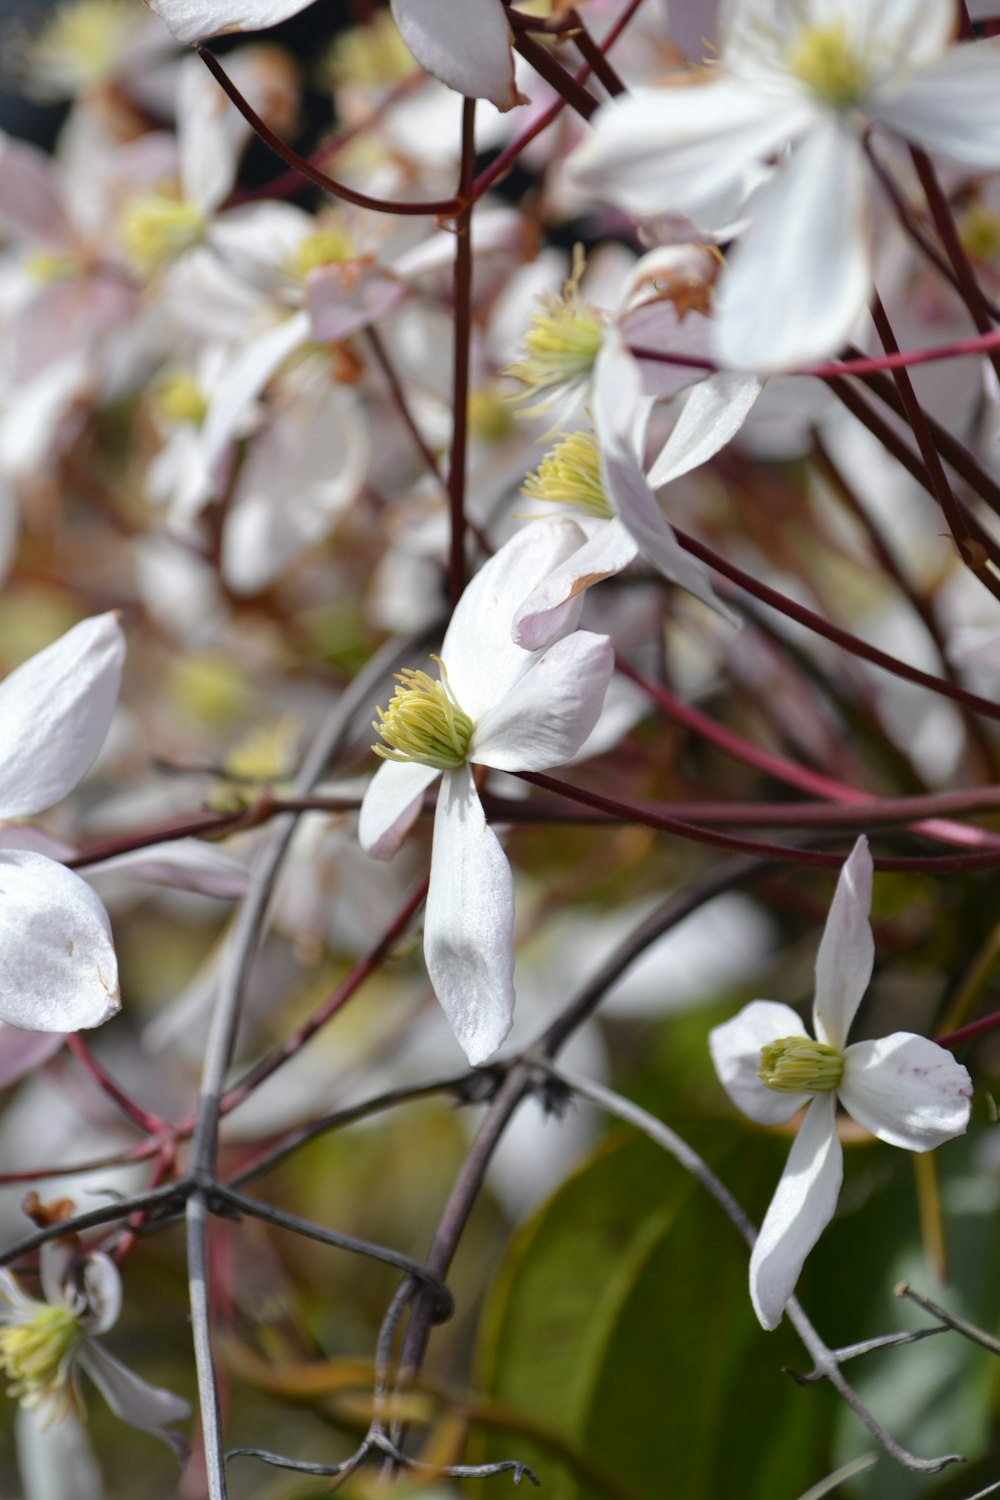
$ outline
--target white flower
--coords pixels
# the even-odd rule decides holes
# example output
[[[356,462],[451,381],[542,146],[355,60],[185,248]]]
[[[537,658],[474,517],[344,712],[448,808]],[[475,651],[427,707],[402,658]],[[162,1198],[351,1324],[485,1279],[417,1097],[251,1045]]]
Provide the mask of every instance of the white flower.
[[[837,1098],[858,1123],[885,1142],[915,1151],[927,1151],[966,1131],[972,1087],[968,1072],[947,1051],[922,1036],[904,1032],[845,1046],[847,1034],[872,972],[874,945],[869,919],[873,867],[866,840],[861,837],[841,872],[817,956],[813,1022],[815,1039],[803,1035],[802,1021],[788,1005],[756,1000],[710,1035],[711,1058],[731,1100],[758,1124],[786,1124],[802,1107],[808,1107],[751,1255],[750,1295],[763,1327],[775,1328],[793,1291],[805,1259],[834,1213],[842,1179],[842,1154],[836,1123]]]
[[[98,897],[79,877],[59,863],[29,849],[0,849],[0,1021],[30,1030],[66,1032],[102,1024],[120,1008],[117,967],[108,917]],[[0,686],[0,820],[34,816],[66,795],[89,769],[104,739],[117,698],[124,655],[124,639],[116,616],[111,613],[85,620],[12,672]]]
[[[45,1301],[27,1296],[11,1273],[0,1269],[0,1367],[8,1382],[8,1394],[50,1421],[58,1421],[80,1407],[76,1371],[84,1370],[103,1395],[114,1413],[128,1424],[164,1439],[183,1461],[188,1446],[182,1436],[168,1430],[168,1424],[185,1419],[191,1410],[188,1402],[170,1392],[150,1386],[112,1356],[96,1338],[116,1323],[121,1309],[121,1279],[113,1262],[105,1253],[93,1253],[80,1263],[68,1242],[50,1242],[42,1247],[39,1266]]]
[[[582,534],[572,522],[540,522],[520,530],[475,576],[457,605],[442,645],[440,681],[422,672],[402,672],[394,698],[376,726],[386,744],[374,748],[386,760],[370,784],[361,809],[359,833],[363,847],[377,857],[391,858],[418,814],[425,789],[442,774],[434,828],[430,884],[425,915],[424,952],[429,975],[458,1040],[473,1063],[483,1062],[499,1047],[510,1026],[513,1009],[513,882],[509,864],[480,804],[472,769],[476,764],[504,771],[541,771],[564,763],[576,754],[597,722],[613,669],[613,652],[607,637],[573,629],[582,606],[573,600],[561,612],[562,637],[544,651],[528,652],[511,641],[511,619],[525,592],[582,543]]]
[[[392,0],[392,11],[404,41],[419,64],[454,89],[470,96],[488,98],[503,111],[523,101],[515,86],[510,30],[501,0],[429,0]],[[303,11],[312,0],[147,0],[181,42],[188,42],[222,32],[267,28]]]
[[[746,204],[752,224],[733,253],[720,295],[717,353],[726,366],[763,371],[791,368],[837,352],[866,303],[872,282],[867,169],[861,137],[870,124],[883,126],[907,140],[979,168],[1000,166],[1000,53],[993,42],[951,47],[955,10],[943,0],[731,0],[722,9],[720,61],[705,85],[644,91],[601,107],[592,134],[574,158],[574,180],[640,214],[672,211],[696,217],[733,193],[749,168],[791,145],[791,152]]]

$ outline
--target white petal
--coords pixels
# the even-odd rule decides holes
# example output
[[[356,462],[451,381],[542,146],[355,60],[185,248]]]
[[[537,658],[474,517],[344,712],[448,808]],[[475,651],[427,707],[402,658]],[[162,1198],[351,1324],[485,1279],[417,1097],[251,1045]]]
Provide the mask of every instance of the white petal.
[[[17,1457],[23,1486],[23,1500],[52,1500],[55,1495],[61,1500],[105,1500],[108,1492],[90,1447],[85,1427],[72,1410],[54,1424],[43,1404],[40,1408],[19,1407],[16,1418]]]
[[[478,721],[469,748],[469,760],[501,770],[541,771],[564,763],[578,752],[598,721],[614,668],[614,652],[608,637],[579,630],[549,647],[504,697]]]
[[[411,762],[384,761],[369,784],[362,802],[359,819],[359,840],[363,849],[376,858],[389,859],[395,854],[419,813],[424,793],[439,773],[435,768]]]
[[[729,79],[721,78],[706,85],[640,90],[604,104],[595,117],[593,131],[570,160],[570,177],[577,184],[633,212],[643,214],[664,211],[696,216],[702,207],[711,205],[738,185],[749,166],[768,157],[810,123],[811,110],[782,100],[775,100]]]
[[[41,855],[24,851],[0,852],[0,1020],[28,1030],[65,1033],[102,1024],[120,1008],[117,966],[107,914],[95,893],[74,873]]]
[[[832,119],[818,125],[752,199],[753,225],[733,252],[721,289],[718,308],[717,352],[720,363],[733,368],[765,372],[793,368],[837,353],[866,304],[871,288],[869,233],[866,217],[866,167],[860,143]]]
[[[301,309],[247,344],[222,379],[213,397],[202,431],[202,461],[207,471],[214,471],[236,435],[240,420],[249,404],[258,396],[287,357],[308,340],[311,329],[308,313]]]
[[[85,620],[16,669],[0,686],[0,818],[27,816],[45,809],[65,796],[90,768],[106,736],[119,691],[125,648],[124,636],[114,612]]]
[[[180,64],[177,85],[177,115],[181,186],[184,199],[209,214],[222,203],[235,183],[240,153],[251,135],[251,128],[229,99],[226,93],[198,57],[190,56]],[[245,95],[243,80],[237,79],[237,85]]]
[[[811,1095],[783,1093],[769,1088],[759,1078],[762,1048],[782,1038],[805,1035],[805,1027],[799,1015],[788,1006],[776,1002],[757,1000],[747,1005],[731,1020],[713,1029],[709,1035],[709,1046],[714,1066],[724,1089],[735,1106],[759,1124],[785,1124],[809,1102]]]
[[[499,841],[485,820],[469,766],[444,775],[435,819],[430,887],[426,904],[424,950],[428,973],[456,1037],[472,1064],[484,1063],[502,1043],[510,1027],[514,1005],[513,966],[514,903],[512,873]]]
[[[88,1257],[83,1274],[83,1283],[89,1311],[93,1321],[89,1331],[93,1333],[102,1333],[114,1326],[120,1314],[122,1302],[122,1292],[121,1277],[113,1260],[102,1252],[96,1252]]]
[[[440,650],[456,700],[475,722],[485,710],[501,699],[532,664],[532,656],[512,640],[511,632],[514,615],[528,593],[586,540],[584,532],[572,520],[542,520],[524,526],[474,575],[457,604]],[[583,605],[580,599],[564,615],[561,623],[567,633],[574,629]]]
[[[705,566],[682,549],[645,478],[639,459],[631,444],[632,414],[641,400],[641,379],[637,364],[620,339],[606,340],[595,368],[595,413],[605,487],[610,501],[641,552],[663,575],[733,622],[735,618],[716,598]]]
[[[776,1327],[792,1294],[807,1255],[834,1214],[842,1180],[842,1152],[835,1123],[836,1098],[830,1093],[817,1096],[806,1113],[750,1258],[750,1297],[763,1328]]]
[[[325,378],[306,392],[296,391],[294,399],[275,400],[268,422],[254,439],[237,479],[223,530],[221,568],[224,581],[236,594],[251,595],[268,586],[308,549],[325,539],[362,487],[371,456],[367,425],[352,392],[341,386],[330,387]]]
[[[57,177],[53,171],[51,158],[36,147],[0,132],[0,223],[18,239],[56,252],[74,249],[73,238],[57,189]]]
[[[169,1391],[149,1385],[109,1353],[96,1339],[86,1339],[77,1360],[96,1385],[114,1414],[129,1425],[158,1437],[169,1444],[182,1462],[187,1458],[188,1441],[180,1434],[168,1430],[168,1424],[184,1420],[190,1415],[191,1407],[187,1401]]]
[[[1000,167],[1000,111],[996,108],[1000,75],[1000,39],[995,38],[953,48],[912,80],[896,97],[888,89],[872,108],[878,119],[908,140],[984,170]]]
[[[543,580],[522,603],[514,617],[512,635],[516,643],[528,650],[542,649],[564,632],[566,610],[576,598],[593,585],[620,572],[633,561],[638,551],[637,544],[619,520],[596,522],[589,540]]]
[[[43,1033],[29,1032],[0,1023],[0,1089],[6,1088],[23,1076],[38,1069],[62,1047],[65,1037],[59,1033]]]
[[[304,10],[311,0],[147,0],[151,7],[164,21],[174,36],[183,43],[229,31],[254,30],[268,28]]]
[[[490,100],[501,110],[506,110],[523,101],[515,86],[511,35],[501,0],[462,0],[458,6],[451,0],[392,0],[392,11],[405,43],[421,66],[460,93]]]
[[[851,854],[841,870],[817,955],[813,1017],[815,1036],[837,1048],[843,1048],[857,1009],[870,981],[874,958],[874,942],[869,919],[872,891],[873,865],[866,838],[862,836],[856,842]]]
[[[347,262],[320,267],[310,272],[306,280],[306,303],[313,322],[314,336],[319,342],[328,343],[342,341],[379,319],[402,301],[406,293],[406,287],[398,277],[376,266]]]
[[[694,386],[687,395],[677,421],[647,476],[648,485],[654,490],[698,467],[719,452],[742,427],[762,388],[761,382],[752,375],[727,371],[718,373]]]
[[[966,1069],[945,1049],[926,1038],[908,1033],[896,1033],[876,1040],[857,1043],[845,1049],[843,1078],[837,1090],[844,1107],[858,1122],[883,1141],[914,1151],[927,1151],[967,1130],[973,1084]]]
[[[130,880],[138,880],[189,891],[224,900],[238,900],[247,893],[250,877],[245,865],[215,845],[191,837],[136,850],[87,866],[87,881],[118,872],[126,872]]]

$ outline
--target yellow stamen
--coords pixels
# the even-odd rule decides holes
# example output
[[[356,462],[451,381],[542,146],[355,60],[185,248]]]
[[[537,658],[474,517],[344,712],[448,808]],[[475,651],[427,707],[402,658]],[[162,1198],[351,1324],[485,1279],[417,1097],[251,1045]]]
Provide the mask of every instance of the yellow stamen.
[[[757,1075],[767,1087],[777,1092],[806,1093],[829,1092],[837,1088],[843,1073],[843,1056],[839,1049],[805,1036],[795,1036],[778,1039],[761,1049],[761,1065]]]
[[[82,89],[91,89],[112,78],[128,39],[143,17],[131,0],[71,0],[57,8],[49,21],[36,35],[16,37],[10,50],[14,64],[23,75],[30,92],[40,98],[68,98]]]
[[[196,205],[157,193],[137,195],[125,208],[121,217],[120,230],[125,255],[131,269],[141,277],[148,277],[171,262],[200,241],[204,227],[203,215]]]
[[[489,444],[499,444],[511,433],[512,415],[508,404],[501,395],[489,387],[470,391],[467,405],[469,432],[477,440]]]
[[[1000,260],[1000,216],[978,198],[958,218],[959,235],[963,246],[969,254],[977,259],[989,262]]]
[[[75,275],[80,268],[78,261],[72,255],[51,251],[38,250],[31,253],[26,259],[26,269],[34,280],[43,284],[65,279]]]
[[[154,395],[154,406],[157,413],[163,420],[176,424],[188,424],[200,426],[206,417],[209,407],[209,400],[193,373],[186,371],[178,371],[166,376]]]
[[[505,372],[541,394],[588,376],[602,345],[604,333],[604,318],[601,312],[583,299],[579,291],[579,284],[585,269],[585,258],[581,247],[576,246],[573,270],[560,293],[544,292],[523,340],[525,358],[508,367]],[[545,400],[529,408],[523,408],[524,415],[532,415],[545,408]]]
[[[611,519],[614,513],[607,497],[602,478],[599,448],[594,434],[584,431],[564,435],[556,445],[548,452],[537,470],[526,477],[521,493],[529,498],[571,506],[587,515],[603,519]]]
[[[368,24],[350,29],[339,37],[330,47],[322,63],[320,81],[333,91],[350,84],[366,87],[391,87],[414,71],[415,64],[390,13],[386,11],[377,11]]]
[[[358,258],[358,252],[352,237],[343,227],[335,226],[315,232],[304,239],[295,250],[291,268],[293,276],[304,280],[310,271],[328,265],[348,262]]]
[[[437,657],[432,657],[440,666],[441,678],[437,681],[421,670],[406,669],[395,675],[398,685],[386,710],[377,709],[378,719],[371,725],[386,743],[370,747],[382,759],[404,762],[411,761],[443,770],[456,769],[465,763],[474,726],[472,720],[462,710],[450,688],[444,663]]]
[[[65,1409],[72,1399],[70,1380],[73,1356],[83,1336],[78,1318],[65,1307],[38,1303],[27,1303],[25,1310],[31,1309],[31,1316],[18,1324],[0,1330],[0,1366],[9,1383],[8,1394],[26,1407],[34,1407],[44,1402],[55,1402],[58,1408]]]
[[[801,80],[819,101],[836,109],[848,109],[861,102],[870,85],[870,73],[856,44],[851,38],[846,24],[839,20],[823,25],[805,26],[798,31],[788,58],[789,71]]]

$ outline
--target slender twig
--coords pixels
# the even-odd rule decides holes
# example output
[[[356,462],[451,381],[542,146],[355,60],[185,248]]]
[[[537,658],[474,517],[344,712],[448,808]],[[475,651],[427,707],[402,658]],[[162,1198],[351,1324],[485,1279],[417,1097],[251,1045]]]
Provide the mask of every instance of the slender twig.
[[[473,264],[471,231],[474,200],[472,194],[475,163],[475,98],[463,100],[461,160],[459,194],[463,206],[456,220],[456,249],[453,278],[453,316],[452,435],[448,477],[450,528],[449,571],[449,597],[453,609],[465,588],[465,513],[469,393],[472,321],[472,274]]]
[[[1000,1355],[1000,1339],[944,1308],[937,1303],[917,1292],[905,1282],[900,1282],[894,1289],[895,1295],[913,1302],[949,1328],[994,1354]]]

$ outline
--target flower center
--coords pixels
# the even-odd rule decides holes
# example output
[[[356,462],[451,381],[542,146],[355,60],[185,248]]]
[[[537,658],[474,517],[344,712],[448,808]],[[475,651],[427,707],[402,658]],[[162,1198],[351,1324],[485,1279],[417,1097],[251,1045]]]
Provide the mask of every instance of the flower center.
[[[322,81],[334,90],[350,84],[374,88],[392,86],[414,72],[414,60],[405,45],[395,22],[388,11],[379,11],[368,24],[348,30],[331,45],[322,65]]]
[[[804,1093],[830,1092],[837,1088],[843,1074],[843,1056],[839,1049],[805,1036],[794,1036],[775,1040],[761,1049],[761,1064],[757,1075],[767,1087],[777,1092]]]
[[[819,101],[836,109],[847,109],[859,103],[866,93],[869,85],[869,73],[863,58],[848,35],[848,28],[842,20],[827,24],[802,27],[798,34],[788,58],[788,70],[802,82]]]
[[[304,280],[310,271],[329,265],[348,262],[357,259],[357,249],[350,234],[343,228],[333,227],[318,231],[306,237],[295,250],[293,262],[293,273]]]
[[[505,372],[541,393],[580,379],[590,373],[603,342],[604,320],[600,311],[580,297],[579,286],[585,267],[585,258],[579,247],[575,253],[573,270],[560,293],[550,291],[543,293],[523,340],[524,358],[507,368]],[[542,409],[542,405],[524,409],[525,415],[531,415]]]
[[[537,470],[526,477],[521,493],[532,499],[569,505],[589,516],[610,520],[614,513],[606,494],[602,478],[599,449],[595,436],[585,431],[563,435],[558,443],[548,452]]]
[[[155,393],[154,404],[157,414],[170,423],[200,426],[206,417],[209,407],[209,400],[194,374],[188,371],[176,371],[165,378]]]
[[[130,34],[137,28],[137,13],[130,0],[72,0],[58,8],[50,21],[34,36],[26,39],[13,50],[21,55],[15,58],[33,95],[42,98],[68,97],[81,88],[91,88],[112,76]]]
[[[125,255],[131,269],[141,276],[149,276],[198,243],[204,228],[201,210],[194,204],[158,193],[140,194],[125,207],[121,220],[120,229]]]
[[[958,221],[959,235],[963,246],[969,254],[982,261],[994,261],[1000,258],[1000,216],[978,198],[968,208]]]
[[[65,1307],[36,1303],[31,1305],[35,1310],[31,1318],[14,1326],[0,1330],[0,1367],[10,1384],[8,1394],[27,1406],[35,1406],[49,1398],[66,1402],[72,1355],[83,1336],[77,1317]]]
[[[421,670],[406,669],[395,675],[398,685],[386,710],[377,709],[378,719],[371,724],[386,744],[372,746],[374,753],[384,760],[416,762],[443,770],[456,769],[465,763],[474,726],[472,720],[462,710],[450,688],[444,663],[434,656],[440,668],[442,677],[437,681]]]

